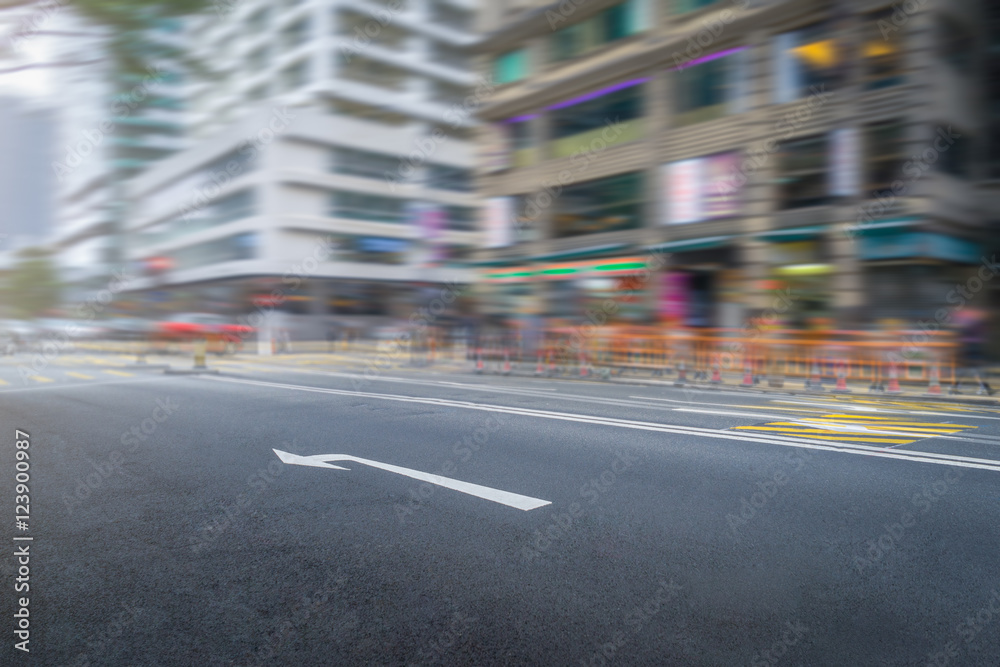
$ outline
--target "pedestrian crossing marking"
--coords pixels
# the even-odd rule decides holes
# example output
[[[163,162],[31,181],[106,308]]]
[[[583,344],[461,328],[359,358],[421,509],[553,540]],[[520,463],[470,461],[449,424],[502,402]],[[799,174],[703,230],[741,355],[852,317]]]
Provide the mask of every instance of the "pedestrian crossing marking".
[[[93,376],[75,372],[67,372],[66,375],[79,379],[89,380],[93,379]]]
[[[880,443],[891,445],[909,444],[918,440],[941,435],[949,435],[977,427],[973,426],[940,422],[925,422],[886,417],[850,414],[829,414],[818,417],[803,417],[797,421],[777,421],[759,425],[737,426],[730,429],[768,433],[780,433],[808,439],[853,442]]]
[[[45,376],[36,375],[30,377],[37,382],[44,383],[54,382],[54,380]]]
[[[133,374],[125,372],[113,370],[104,370],[101,372],[108,374],[124,377],[133,377]]]

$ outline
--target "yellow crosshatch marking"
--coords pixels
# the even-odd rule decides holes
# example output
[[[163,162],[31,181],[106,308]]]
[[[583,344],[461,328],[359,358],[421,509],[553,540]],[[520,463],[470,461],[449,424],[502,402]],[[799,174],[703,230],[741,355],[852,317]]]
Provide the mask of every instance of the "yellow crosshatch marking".
[[[805,417],[797,421],[780,421],[751,426],[738,426],[731,429],[780,434],[810,439],[895,445],[908,444],[924,438],[957,433],[976,426],[946,423],[924,422],[894,418],[852,414],[832,414],[819,417]]]
[[[112,370],[103,370],[104,373],[124,377],[132,377],[133,374],[125,372],[118,371]]]

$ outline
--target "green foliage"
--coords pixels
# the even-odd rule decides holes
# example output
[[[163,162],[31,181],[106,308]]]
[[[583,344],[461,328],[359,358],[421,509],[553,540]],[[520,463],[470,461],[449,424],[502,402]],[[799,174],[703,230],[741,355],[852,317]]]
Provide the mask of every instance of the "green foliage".
[[[7,278],[0,291],[0,302],[11,310],[13,315],[20,317],[32,317],[40,315],[58,305],[60,301],[61,287],[55,265],[46,252],[38,249],[25,249],[18,253],[18,261]]]

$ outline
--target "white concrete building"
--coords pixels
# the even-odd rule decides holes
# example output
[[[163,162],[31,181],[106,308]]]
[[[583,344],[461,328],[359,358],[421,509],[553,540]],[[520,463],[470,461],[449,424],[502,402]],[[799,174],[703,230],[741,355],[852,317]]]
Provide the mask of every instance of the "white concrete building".
[[[150,310],[211,309],[238,316],[278,289],[285,312],[313,316],[313,334],[330,319],[405,318],[422,297],[446,282],[466,282],[470,275],[458,265],[478,243],[479,211],[474,193],[471,138],[475,111],[490,91],[478,82],[462,49],[473,42],[474,3],[442,0],[306,0],[279,4],[245,0],[198,19],[191,27],[196,57],[214,70],[207,80],[191,83],[191,130],[196,145],[163,161],[133,181],[128,197],[137,203],[128,220],[129,258],[145,277],[135,288]]]

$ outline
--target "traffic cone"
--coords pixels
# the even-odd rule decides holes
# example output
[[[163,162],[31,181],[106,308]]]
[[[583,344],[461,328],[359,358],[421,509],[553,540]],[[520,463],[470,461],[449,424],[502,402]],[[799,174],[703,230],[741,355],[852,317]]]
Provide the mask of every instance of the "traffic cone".
[[[891,394],[901,394],[902,392],[898,379],[898,371],[896,362],[890,361],[889,364],[889,377],[888,388],[886,389],[886,393]]]
[[[535,374],[537,376],[544,375],[544,368],[543,353],[541,349],[539,349],[537,355],[537,362]]]
[[[929,386],[926,395],[933,396],[937,396],[942,394],[942,391],[940,383],[940,372],[937,363],[931,366],[930,371]]]
[[[477,357],[475,369],[476,374],[482,374],[484,370],[484,365],[482,357],[482,348],[477,345],[477,351],[476,353]]]
[[[754,386],[754,380],[752,367],[751,362],[745,360],[744,369],[744,376],[741,385],[743,387],[750,387]]]
[[[851,391],[847,386],[846,380],[847,370],[847,363],[845,360],[841,360],[838,364],[837,382],[833,392],[840,393],[848,393]]]
[[[721,370],[718,355],[713,358],[712,371],[712,375],[710,383],[714,385],[719,385],[723,383],[721,375]]]
[[[585,353],[581,350],[579,353],[579,374],[581,378],[589,377],[590,373],[589,367],[588,367]]]

